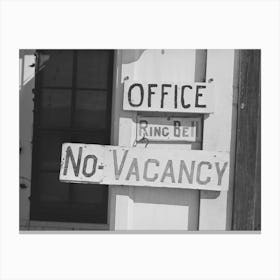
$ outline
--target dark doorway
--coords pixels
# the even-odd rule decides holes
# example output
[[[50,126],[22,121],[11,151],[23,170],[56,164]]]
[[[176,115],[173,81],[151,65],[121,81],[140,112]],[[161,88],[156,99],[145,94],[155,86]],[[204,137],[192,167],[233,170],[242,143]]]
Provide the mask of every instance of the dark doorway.
[[[108,186],[101,185],[60,183],[59,178],[60,160],[62,143],[66,142],[96,144],[110,144],[113,62],[113,50],[37,50],[36,55],[36,69],[34,99],[34,115],[31,194],[31,220],[95,223],[107,224],[108,192]]]

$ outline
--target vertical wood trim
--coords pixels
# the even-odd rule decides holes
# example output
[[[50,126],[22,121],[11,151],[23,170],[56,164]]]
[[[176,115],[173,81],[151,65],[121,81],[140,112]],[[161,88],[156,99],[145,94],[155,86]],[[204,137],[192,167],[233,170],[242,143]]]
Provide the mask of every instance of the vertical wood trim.
[[[195,71],[195,82],[205,82],[206,80],[207,59],[207,50],[206,50],[198,49],[200,50],[196,50],[196,54]],[[199,193],[198,198],[198,202],[197,221],[197,226],[196,230],[199,230],[200,210],[200,206],[201,192],[202,191],[198,190]],[[203,148],[203,141],[204,121],[204,114],[202,114],[201,117],[201,128],[202,130],[201,141],[199,149],[202,150]]]
[[[112,136],[111,140],[113,145],[132,146],[134,140],[131,134],[132,123],[135,118],[136,113],[124,111],[122,110],[123,94],[122,71],[122,61],[123,57],[122,50],[116,50],[116,56],[114,70],[113,96],[112,105]],[[133,214],[133,192],[134,188],[131,186],[119,186],[111,185],[109,188],[109,205],[108,210],[110,216],[109,219],[110,230],[126,230],[132,228]]]
[[[220,192],[210,191],[201,191],[200,202],[199,225],[199,230],[229,230],[231,226],[231,216],[232,194],[234,169],[235,139],[236,133],[235,129],[236,121],[236,106],[237,82],[236,75],[238,72],[236,60],[238,56],[238,52],[233,50],[209,50],[207,54],[207,62],[206,81],[213,78],[215,87],[215,106],[214,113],[205,116],[204,121],[203,146],[203,150],[216,151],[226,151],[230,152],[230,161],[229,190]]]
[[[118,109],[120,105],[119,102],[120,102],[118,97],[119,95],[121,80],[121,53],[120,49],[115,51],[114,60],[113,80],[112,95],[112,101],[111,124],[111,143],[112,145],[116,145],[118,144],[119,126],[119,114]],[[114,191],[114,186],[110,185],[109,187],[108,200],[108,217],[109,229],[114,231],[115,227],[116,204],[116,194]]]
[[[22,149],[19,156],[20,164],[19,168],[20,176],[20,184],[23,183],[27,185],[27,189],[21,189],[20,187],[19,194],[19,210],[20,227],[24,227],[29,225],[30,217],[30,201],[29,197],[31,196],[32,160],[32,150],[33,128],[33,115],[34,105],[33,100],[34,96],[31,90],[35,88],[35,66],[32,70],[31,78],[28,83],[24,85],[25,69],[26,71],[25,65],[30,65],[38,62],[35,58],[35,50],[20,50],[19,53],[22,59],[21,68],[22,73],[21,76],[20,99],[20,113],[19,111],[20,117],[20,144]],[[32,55],[32,59],[26,59],[25,55]],[[25,126],[29,127],[27,130],[23,127]],[[25,133],[22,133],[24,129]]]
[[[240,56],[239,94],[238,107],[238,122],[236,155],[235,178],[234,200],[233,225],[234,230],[261,230],[261,200],[260,196],[261,192],[261,130],[261,104],[260,73],[260,50],[242,50]]]

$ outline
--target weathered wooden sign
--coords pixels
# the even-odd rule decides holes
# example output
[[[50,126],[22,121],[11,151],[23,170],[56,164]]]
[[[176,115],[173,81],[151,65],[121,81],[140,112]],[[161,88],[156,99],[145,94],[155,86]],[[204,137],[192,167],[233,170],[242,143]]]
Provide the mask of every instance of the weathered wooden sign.
[[[201,129],[201,118],[188,118],[166,117],[151,117],[137,116],[136,135],[137,141],[146,138],[151,141],[188,141],[192,142],[196,141],[200,141]]]
[[[214,109],[214,98],[213,83],[190,83],[182,84],[171,82],[159,83],[151,81],[151,82],[136,81],[126,80],[124,83],[124,88],[123,109],[133,111],[146,111],[169,112],[201,113],[212,113]]]
[[[208,190],[227,190],[229,181],[229,154],[226,152],[213,152],[193,150],[176,150],[171,149],[134,147],[105,146],[89,144],[81,144],[65,143],[62,147],[61,165],[60,174],[60,180],[65,182],[80,183],[93,183],[119,185],[180,188]]]

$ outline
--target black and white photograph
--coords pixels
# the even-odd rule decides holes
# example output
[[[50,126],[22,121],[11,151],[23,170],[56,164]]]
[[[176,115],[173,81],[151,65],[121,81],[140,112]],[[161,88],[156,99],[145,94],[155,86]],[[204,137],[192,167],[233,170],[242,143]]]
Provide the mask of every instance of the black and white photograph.
[[[261,50],[185,49],[120,49],[116,50],[78,49],[21,49],[19,53],[20,79],[20,230],[47,230],[162,231],[186,230],[191,231],[261,230],[261,121]]]
[[[280,280],[280,275],[280,4],[278,0],[86,0],[0,0],[0,280],[246,280]]]

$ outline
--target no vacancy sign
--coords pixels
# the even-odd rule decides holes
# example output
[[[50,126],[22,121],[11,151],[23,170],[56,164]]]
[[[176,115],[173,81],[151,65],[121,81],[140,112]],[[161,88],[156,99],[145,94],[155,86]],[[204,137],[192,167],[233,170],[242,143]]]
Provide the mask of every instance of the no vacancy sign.
[[[60,180],[64,182],[79,183],[88,183],[114,185],[125,185],[195,189],[220,191],[228,189],[229,179],[229,153],[225,152],[214,152],[194,150],[187,150],[135,147],[106,146],[90,144],[65,143],[62,147],[60,176]]]

